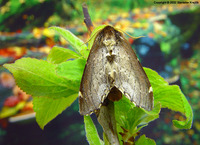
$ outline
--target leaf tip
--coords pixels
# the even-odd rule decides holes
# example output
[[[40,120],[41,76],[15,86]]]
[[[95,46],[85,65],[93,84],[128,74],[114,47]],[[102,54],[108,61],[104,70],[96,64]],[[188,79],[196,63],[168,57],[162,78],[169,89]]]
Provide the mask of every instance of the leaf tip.
[[[45,125],[42,125],[38,124],[41,129],[44,130]]]
[[[5,63],[7,64],[3,64],[3,67],[7,69],[9,69],[9,66],[12,64]]]

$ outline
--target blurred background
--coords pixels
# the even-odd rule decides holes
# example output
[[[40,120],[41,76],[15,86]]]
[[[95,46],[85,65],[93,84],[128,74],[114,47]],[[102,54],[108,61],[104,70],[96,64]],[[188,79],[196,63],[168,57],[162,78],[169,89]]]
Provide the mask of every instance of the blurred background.
[[[45,59],[51,49],[55,44],[67,48],[71,47],[62,37],[47,28],[51,26],[59,26],[69,30],[85,42],[89,39],[87,28],[83,22],[82,3],[86,2],[94,26],[98,26],[104,24],[110,24],[124,31],[134,37],[141,36],[147,36],[138,39],[134,39],[130,37],[126,36],[135,51],[143,66],[151,68],[155,70],[171,84],[176,84],[180,86],[192,107],[194,115],[193,127],[189,130],[181,130],[172,126],[172,119],[181,119],[184,117],[176,112],[172,112],[167,109],[162,109],[159,119],[151,123],[140,132],[154,139],[158,145],[200,145],[200,116],[199,112],[200,106],[200,28],[200,1],[190,1],[193,3],[183,4],[177,4],[169,0],[169,4],[157,4],[158,1],[136,0],[98,0],[94,1],[72,0],[0,0],[0,145],[7,145],[80,145],[78,144],[86,145],[88,144],[85,137],[83,118],[78,111],[78,101],[76,100],[71,107],[66,110],[47,125],[44,130],[40,129],[35,120],[35,114],[33,110],[32,100],[31,96],[21,91],[16,85],[13,77],[6,69],[1,66],[5,63],[13,63],[14,61],[23,57],[32,57],[40,59]],[[102,130],[93,116],[98,129],[102,132]]]

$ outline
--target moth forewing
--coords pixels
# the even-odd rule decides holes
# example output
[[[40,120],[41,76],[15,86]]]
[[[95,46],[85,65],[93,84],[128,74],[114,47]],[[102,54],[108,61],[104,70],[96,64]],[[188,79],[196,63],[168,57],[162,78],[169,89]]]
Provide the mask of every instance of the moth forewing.
[[[119,42],[120,42],[118,46],[119,48],[119,56],[121,57],[118,57],[121,70],[120,71],[119,77],[119,81],[116,81],[116,86],[119,86],[119,89],[122,90],[122,93],[138,106],[143,108],[149,111],[152,110],[153,106],[153,97],[152,88],[150,84],[149,80],[145,72],[136,55],[130,45],[128,41],[122,36],[121,35]]]
[[[80,114],[84,115],[89,114],[100,108],[101,105],[104,101],[113,87],[121,91],[129,100],[133,102],[138,106],[150,111],[153,107],[153,98],[152,89],[149,81],[136,55],[128,42],[124,37],[122,33],[116,30],[111,26],[107,26],[100,30],[96,36],[88,58],[81,81],[79,97],[79,102]]]

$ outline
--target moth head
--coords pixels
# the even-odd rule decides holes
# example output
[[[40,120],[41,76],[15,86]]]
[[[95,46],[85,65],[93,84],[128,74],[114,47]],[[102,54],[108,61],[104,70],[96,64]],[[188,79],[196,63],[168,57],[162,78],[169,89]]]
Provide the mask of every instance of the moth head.
[[[113,39],[114,40],[118,39],[123,36],[123,32],[121,31],[120,31],[112,26],[108,25],[106,25],[106,26],[100,29],[99,29],[93,33],[92,34],[89,40],[82,44],[82,45],[87,43],[93,40],[93,38],[95,42],[100,44],[101,42],[101,45],[104,40],[109,40]]]
[[[122,36],[123,34],[119,31],[113,27],[109,25],[105,27],[104,27],[101,32],[103,33],[105,38],[108,39],[111,37],[113,37]]]
[[[139,39],[137,38],[146,37],[144,36],[134,37],[130,35],[122,30],[118,28],[114,28],[114,27],[110,25],[106,25],[106,26],[100,29],[99,29],[93,33],[92,34],[89,40],[82,44],[86,44],[87,43],[94,38],[97,41],[101,43],[102,43],[103,40],[108,40],[112,38],[116,39],[114,40],[118,39],[116,40],[124,39],[123,36],[125,35],[123,35],[124,33],[130,37],[134,39]]]
[[[103,43],[104,45],[111,46],[116,44],[117,40],[121,40],[120,39],[123,34],[115,29],[115,28],[109,25],[105,27],[101,30],[99,32],[96,36],[96,39],[95,39],[97,43],[101,44]]]

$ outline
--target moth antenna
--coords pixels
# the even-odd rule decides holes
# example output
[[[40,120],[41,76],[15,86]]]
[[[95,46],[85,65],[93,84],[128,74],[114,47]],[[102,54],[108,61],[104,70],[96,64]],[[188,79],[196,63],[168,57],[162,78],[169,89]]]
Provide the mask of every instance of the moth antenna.
[[[91,36],[87,41],[82,44],[81,45],[81,46],[87,43],[95,36],[96,36],[97,33],[103,29],[104,28],[100,29]]]
[[[130,37],[134,39],[137,39],[142,37],[146,37],[147,36],[142,36],[134,37],[122,30],[117,28],[114,28],[117,30],[124,33]]]

